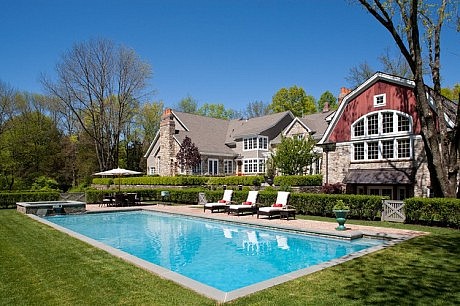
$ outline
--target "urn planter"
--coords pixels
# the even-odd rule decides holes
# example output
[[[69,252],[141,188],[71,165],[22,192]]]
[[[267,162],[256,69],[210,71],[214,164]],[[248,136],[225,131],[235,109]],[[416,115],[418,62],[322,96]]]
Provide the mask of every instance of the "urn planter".
[[[344,225],[346,221],[347,215],[349,211],[350,210],[333,210],[334,214],[335,212],[336,220],[339,225],[336,229],[337,230],[341,231],[346,230],[346,227]]]

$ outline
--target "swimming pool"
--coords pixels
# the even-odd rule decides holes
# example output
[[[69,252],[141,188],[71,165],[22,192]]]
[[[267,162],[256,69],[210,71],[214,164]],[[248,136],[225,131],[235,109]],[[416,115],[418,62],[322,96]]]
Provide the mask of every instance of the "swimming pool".
[[[304,235],[283,231],[239,225],[231,223],[191,217],[146,211],[134,211],[46,217],[46,220],[110,246],[224,292],[228,292],[278,277],[282,275],[317,265],[366,249],[384,244],[384,240],[367,239],[344,240]]]

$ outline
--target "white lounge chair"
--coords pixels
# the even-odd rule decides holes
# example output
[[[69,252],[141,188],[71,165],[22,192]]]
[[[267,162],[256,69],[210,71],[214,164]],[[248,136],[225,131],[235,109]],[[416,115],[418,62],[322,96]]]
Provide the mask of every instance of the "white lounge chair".
[[[228,214],[233,213],[237,215],[241,214],[239,213],[251,212],[252,216],[257,210],[257,203],[258,191],[249,191],[246,201],[238,205],[233,204],[228,206]]]
[[[206,209],[211,210],[212,213],[216,211],[218,212],[222,210],[226,212],[227,208],[231,202],[232,194],[233,194],[233,190],[228,189],[224,191],[224,193],[223,198],[217,202],[204,204],[204,211],[205,213]]]
[[[270,220],[272,216],[280,215],[281,217],[281,213],[283,209],[287,209],[289,208],[288,204],[288,200],[290,193],[291,192],[279,191],[277,195],[277,197],[276,201],[272,206],[264,207],[260,207],[257,211],[257,218],[259,218],[259,215],[267,215]]]

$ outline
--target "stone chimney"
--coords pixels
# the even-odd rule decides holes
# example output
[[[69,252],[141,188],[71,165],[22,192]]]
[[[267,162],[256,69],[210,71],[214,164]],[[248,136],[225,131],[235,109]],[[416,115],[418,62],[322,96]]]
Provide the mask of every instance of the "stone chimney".
[[[323,108],[322,112],[324,113],[329,111],[330,110],[329,103],[326,101],[323,107]]]
[[[338,99],[338,103],[337,103],[339,106],[345,96],[349,93],[351,92],[351,90],[345,87],[341,87],[340,93]]]
[[[159,133],[160,133],[159,140],[160,154],[161,154],[159,174],[162,176],[173,176],[175,173],[175,158],[176,160],[174,133],[175,135],[175,125],[174,116],[170,108],[166,108],[161,118],[160,124],[160,128]]]

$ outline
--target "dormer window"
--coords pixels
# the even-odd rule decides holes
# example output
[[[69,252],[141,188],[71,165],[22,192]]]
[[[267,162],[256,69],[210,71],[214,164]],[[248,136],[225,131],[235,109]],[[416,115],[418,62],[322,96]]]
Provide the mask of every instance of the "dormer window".
[[[243,143],[243,149],[244,151],[257,150],[257,149],[262,150],[268,150],[268,137],[264,136],[257,136],[259,137],[254,137],[244,138]]]
[[[374,98],[374,107],[380,107],[386,105],[386,94],[381,94],[379,95],[375,95]]]

